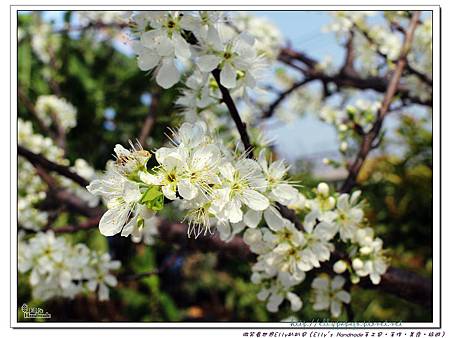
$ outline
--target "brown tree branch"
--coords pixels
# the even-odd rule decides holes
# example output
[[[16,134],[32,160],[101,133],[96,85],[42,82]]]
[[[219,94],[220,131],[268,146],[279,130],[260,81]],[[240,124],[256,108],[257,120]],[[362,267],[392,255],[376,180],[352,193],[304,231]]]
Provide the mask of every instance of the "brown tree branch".
[[[186,235],[187,231],[187,225],[179,223],[174,223],[163,221],[160,227],[160,236],[163,241],[177,244],[195,250],[205,251],[207,252],[212,251],[217,252],[227,258],[232,259],[236,259],[253,260],[255,256],[249,249],[241,237],[236,237],[228,242],[223,242],[216,233],[212,236],[207,235],[199,238],[194,241],[188,239]],[[387,292],[417,304],[430,307],[432,299],[432,284],[431,280],[420,276],[415,273],[392,267],[382,276],[380,284],[374,285],[368,277],[362,278],[358,286]]]
[[[72,233],[84,230],[88,230],[90,229],[97,228],[100,221],[101,217],[102,216],[98,215],[90,218],[83,222],[78,224],[79,225],[66,225],[62,227],[56,227],[58,228],[51,227],[47,227],[43,230],[46,231],[51,230],[56,233]]]
[[[354,67],[355,57],[356,57],[355,53],[354,44],[354,32],[350,30],[349,32],[349,36],[345,45],[346,49],[346,53],[344,63],[342,67],[341,68],[341,73],[344,74],[350,74],[357,77],[357,73]]]
[[[248,157],[253,157],[253,148],[251,144],[249,136],[247,132],[245,124],[240,117],[239,113],[233,100],[228,89],[223,86],[220,81],[220,70],[215,68],[212,73],[217,83],[222,94],[222,98],[228,109],[230,114],[233,119],[235,123],[239,133],[245,149],[245,151],[248,155]]]
[[[33,117],[37,123],[39,127],[45,134],[49,135],[52,139],[56,141],[57,136],[56,135],[48,126],[44,124],[44,123],[39,116],[36,110],[34,105],[28,98],[25,94],[23,90],[19,86],[18,91],[18,97],[19,99]]]
[[[295,83],[289,88],[285,91],[279,94],[276,100],[271,104],[267,110],[263,113],[262,118],[267,118],[272,117],[277,107],[281,104],[284,99],[297,89],[301,87],[314,80],[314,79],[310,78],[306,78],[301,81],[299,81]]]
[[[18,155],[19,155],[25,158],[34,165],[38,165],[48,171],[52,171],[57,173],[70,179],[81,186],[86,187],[89,183],[88,181],[76,173],[72,171],[70,167],[63,165],[58,164],[49,160],[40,154],[34,153],[28,149],[20,145],[17,146]]]
[[[380,50],[378,45],[376,41],[371,37],[368,31],[367,31],[363,28],[357,25],[354,25],[354,29],[361,33],[364,37],[371,45],[376,46],[376,53],[383,58],[383,59],[388,60],[388,56]],[[407,62],[406,61],[405,70],[408,72],[416,76],[422,81],[431,86],[433,85],[433,80],[429,78],[426,74],[424,74],[417,70],[413,67]],[[402,32],[405,34],[408,32]]]
[[[342,192],[348,192],[355,186],[357,177],[362,166],[369,153],[374,147],[374,143],[382,127],[384,118],[388,112],[391,104],[395,95],[398,90],[400,79],[407,62],[407,55],[411,47],[413,36],[419,20],[420,12],[416,11],[413,15],[405,36],[400,56],[397,62],[395,70],[386,90],[381,106],[378,112],[376,121],[370,131],[364,135],[359,151],[354,161],[349,168],[349,173],[340,190]]]
[[[312,79],[313,80],[319,80],[328,83],[333,83],[339,88],[349,88],[365,90],[370,89],[381,93],[385,93],[390,82],[387,77],[372,76],[370,77],[363,77],[358,74],[345,71],[340,71],[339,73],[332,75],[328,75],[316,67],[319,63],[311,57],[301,52],[300,52],[287,47],[282,49],[279,55],[278,60],[300,71],[304,76]],[[413,103],[432,107],[432,100],[423,100],[411,94],[409,88],[402,84],[399,84],[397,90],[398,95],[404,100]],[[296,61],[308,67],[305,69],[294,63]]]
[[[140,133],[139,140],[139,141],[143,148],[145,148],[146,147],[147,139],[151,133],[152,130],[156,122],[156,111],[159,103],[159,99],[160,95],[159,90],[156,90],[152,95],[152,99],[151,103],[149,107],[148,113],[145,120]]]
[[[40,177],[47,185],[49,189],[49,195],[55,199],[59,203],[67,206],[71,210],[78,213],[88,217],[92,217],[97,216],[104,211],[100,208],[95,208],[89,207],[87,203],[69,191],[65,189],[60,188],[55,180],[47,171],[47,170],[38,163],[32,163],[36,170],[36,172]]]

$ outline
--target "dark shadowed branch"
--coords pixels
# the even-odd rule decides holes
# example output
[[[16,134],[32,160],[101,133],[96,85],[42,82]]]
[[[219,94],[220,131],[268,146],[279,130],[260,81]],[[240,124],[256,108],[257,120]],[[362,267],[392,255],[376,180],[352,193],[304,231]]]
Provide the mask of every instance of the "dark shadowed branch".
[[[73,171],[72,171],[70,167],[63,165],[58,164],[49,160],[40,154],[37,154],[22,146],[18,144],[17,150],[19,155],[25,158],[34,165],[38,165],[48,171],[56,172],[57,173],[72,180],[73,181],[83,187],[86,187],[89,183],[88,181]]]
[[[244,146],[245,150],[249,157],[253,157],[253,148],[251,144],[249,136],[247,132],[245,123],[242,120],[239,114],[235,104],[230,94],[229,90],[222,85],[220,81],[220,70],[215,68],[212,73],[218,85],[222,95],[223,100],[227,107],[231,116],[235,123],[239,133]]]

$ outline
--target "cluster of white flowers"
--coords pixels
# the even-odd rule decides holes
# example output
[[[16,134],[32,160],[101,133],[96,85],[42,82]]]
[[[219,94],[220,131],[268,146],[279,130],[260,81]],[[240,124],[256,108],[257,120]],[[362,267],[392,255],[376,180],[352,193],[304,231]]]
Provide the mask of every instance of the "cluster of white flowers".
[[[20,117],[18,120],[18,144],[25,147],[34,153],[38,153],[44,156],[51,161],[55,162],[59,164],[68,164],[68,161],[64,159],[64,153],[62,149],[56,146],[51,138],[42,136],[42,135],[34,132],[33,127],[31,122],[22,120]]]
[[[62,237],[56,237],[52,231],[39,233],[27,241],[20,239],[18,247],[18,268],[20,273],[29,273],[29,281],[32,288],[33,298],[44,300],[56,297],[72,298],[85,291],[98,292],[98,298],[103,301],[109,299],[109,287],[117,286],[117,279],[110,271],[120,269],[120,262],[111,260],[109,254],[100,254],[91,250],[83,244],[72,245]]]
[[[332,13],[333,21],[325,27],[325,31],[331,31],[336,33],[338,37],[343,37],[347,38],[350,31],[353,31],[353,46],[356,57],[359,62],[355,65],[361,74],[374,76],[378,74],[379,70],[377,66],[382,64],[386,64],[385,56],[388,64],[391,68],[400,54],[401,42],[401,35],[391,31],[389,26],[385,24],[369,24],[369,19],[374,12],[359,12],[339,11]],[[384,55],[382,58],[380,54]]]
[[[197,74],[188,87],[192,89],[199,89],[209,85],[209,79],[208,74],[216,68],[221,70],[221,82],[226,88],[233,89],[255,88],[256,81],[265,65],[264,58],[257,54],[255,48],[256,39],[248,33],[240,33],[228,26],[223,11],[149,11],[135,13],[132,18],[137,39],[133,41],[132,45],[138,57],[138,65],[141,70],[147,71],[156,68],[156,81],[162,88],[169,88],[180,81],[182,64],[186,68],[188,61],[192,61],[196,66],[195,70],[206,75]],[[195,88],[191,87],[195,81]]]
[[[247,12],[237,12],[232,18],[233,26],[236,27],[239,32],[246,32],[255,37],[255,43],[254,47],[258,54],[273,60],[277,58],[281,48],[285,45],[285,39],[279,29],[269,20],[267,18],[254,16]]]
[[[43,64],[49,64],[51,57],[51,53],[58,49],[60,44],[60,40],[56,34],[52,34],[52,26],[47,23],[40,23],[30,35],[32,40],[31,41],[32,50]]]
[[[153,224],[156,212],[162,209],[167,201],[174,201],[185,212],[188,225],[188,236],[204,234],[217,230],[221,239],[227,241],[245,229],[244,240],[258,256],[257,262],[253,267],[252,281],[263,286],[258,298],[268,300],[267,307],[269,311],[277,311],[284,298],[290,300],[292,311],[298,311],[302,306],[302,301],[294,291],[295,286],[304,281],[306,272],[320,267],[323,262],[329,261],[334,248],[333,239],[338,235],[340,240],[348,246],[349,263],[339,269],[339,273],[348,270],[355,284],[360,277],[369,276],[373,283],[380,283],[380,276],[388,269],[380,238],[374,239],[372,230],[364,225],[364,214],[358,201],[360,193],[332,195],[328,186],[322,182],[317,188],[316,198],[307,199],[286,179],[288,168],[282,160],[268,162],[264,151],[260,151],[258,160],[246,158],[230,151],[209,132],[204,122],[191,123],[185,122],[172,136],[172,146],[156,149],[155,155],[158,165],[148,170],[146,164],[151,154],[137,145],[128,150],[117,144],[115,150],[117,160],[104,177],[94,181],[87,187],[90,192],[103,198],[108,209],[100,221],[100,232],[108,237],[120,233],[125,236],[141,237],[146,223]],[[302,229],[298,229],[293,223],[282,216],[278,205],[284,205],[304,216]]]
[[[47,186],[36,172],[32,164],[19,156],[18,161],[18,221],[21,227],[28,229],[37,231],[47,224],[48,216],[47,212],[39,209],[39,205],[47,196]],[[34,132],[31,122],[18,119],[18,144],[37,154],[39,154],[51,161],[63,165],[68,165],[69,161],[64,158],[64,151],[54,144],[53,140]],[[96,197],[91,195],[84,189],[69,179],[55,175],[55,180],[60,186],[70,190],[85,201],[92,207],[97,205],[100,200]],[[96,174],[93,168],[83,159],[77,159],[74,166],[70,168],[88,181],[95,178]]]
[[[20,158],[18,161],[18,222],[23,228],[37,231],[47,223],[48,215],[46,212],[37,209],[38,204],[46,198],[46,186],[39,176],[35,174],[32,164]]]
[[[100,231],[106,235],[113,235],[119,232],[126,236],[141,228],[139,218],[143,221],[149,218],[152,214],[151,210],[158,211],[163,207],[164,199],[172,200],[181,200],[180,207],[187,210],[187,219],[190,225],[188,235],[194,234],[196,237],[216,227],[223,239],[228,239],[245,226],[256,227],[263,216],[274,228],[278,228],[281,216],[274,206],[277,203],[287,204],[293,202],[299,193],[285,178],[288,169],[283,161],[275,161],[269,165],[262,152],[258,161],[238,156],[227,149],[208,131],[204,122],[190,123],[185,122],[173,136],[174,147],[163,147],[154,152],[159,165],[148,171],[145,165],[151,153],[139,148],[134,148],[130,151],[117,144],[115,149],[117,160],[115,165],[103,179],[93,181],[88,188],[90,192],[104,198],[109,209],[100,222]],[[134,213],[134,217],[128,222],[129,213]]]
[[[37,230],[43,227],[47,222],[48,216],[47,212],[38,209],[37,207],[46,197],[47,186],[36,173],[32,164],[19,156],[18,161],[18,222],[24,228],[33,230]],[[18,144],[23,146],[32,151],[43,155],[50,160],[60,164],[67,164],[63,156],[63,151],[55,145],[52,140],[41,135],[33,132],[33,128],[31,122],[25,121],[18,119]]]
[[[290,301],[292,310],[297,311],[301,306],[302,302],[297,295],[293,292],[293,288],[305,279],[305,273],[321,266],[323,262],[329,261],[334,248],[333,239],[338,235],[340,239],[348,248],[349,263],[341,260],[334,265],[335,273],[342,273],[348,270],[353,283],[358,283],[361,277],[369,276],[374,284],[379,284],[381,275],[387,271],[387,260],[382,249],[382,240],[374,237],[372,228],[364,226],[364,214],[358,202],[360,191],[354,192],[351,196],[347,194],[331,195],[328,185],[321,183],[316,190],[316,197],[312,199],[307,199],[299,193],[295,202],[288,206],[303,214],[303,229],[299,229],[291,222],[284,219],[275,227],[266,220],[268,227],[254,228],[246,230],[244,234],[244,240],[250,247],[251,251],[258,255],[257,262],[253,267],[252,281],[262,287],[260,299],[268,299],[267,307],[269,311],[277,312],[279,306],[285,298]],[[321,295],[317,310],[323,310],[331,306],[331,312],[333,316],[338,316],[341,311],[339,305],[331,300],[325,305],[324,295]],[[341,288],[344,283],[343,277],[335,277],[332,288],[333,292]],[[346,303],[350,302],[350,297],[341,293],[336,297]],[[317,288],[322,282],[313,282],[313,288]]]
[[[76,121],[77,113],[77,109],[64,98],[60,98],[54,95],[43,95],[38,97],[35,108],[38,116],[41,120],[46,126],[50,126],[55,119],[57,120],[62,127],[66,130],[70,129],[76,126],[77,120]]]
[[[82,26],[85,26],[94,23],[101,23],[107,25],[118,23],[126,23],[126,18],[129,13],[126,11],[77,11],[76,13],[79,21]]]
[[[377,116],[378,111],[382,104],[378,101],[363,99],[357,99],[354,103],[347,105],[345,110],[329,105],[323,106],[319,115],[321,119],[327,123],[332,124],[336,129],[338,133],[338,137],[341,143],[339,148],[342,153],[346,153],[349,147],[349,140],[353,139],[355,126],[361,127],[363,132],[367,132],[372,128]]]
[[[332,16],[332,22],[325,26],[324,29],[325,32],[334,32],[338,34],[345,34],[353,28],[355,24],[358,25],[365,25],[367,18],[373,15],[375,13],[372,11],[334,11],[330,13]]]

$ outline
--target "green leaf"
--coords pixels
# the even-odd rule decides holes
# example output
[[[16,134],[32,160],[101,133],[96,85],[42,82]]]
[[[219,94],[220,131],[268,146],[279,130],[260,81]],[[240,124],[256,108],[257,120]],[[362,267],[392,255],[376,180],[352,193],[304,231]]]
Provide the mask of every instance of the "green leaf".
[[[147,189],[147,190],[143,195],[140,202],[145,205],[150,209],[154,211],[158,211],[163,209],[164,205],[164,196],[159,186],[152,186]]]
[[[162,195],[161,188],[158,186],[150,186],[147,190],[143,195],[141,199],[141,203],[144,203],[152,201]]]

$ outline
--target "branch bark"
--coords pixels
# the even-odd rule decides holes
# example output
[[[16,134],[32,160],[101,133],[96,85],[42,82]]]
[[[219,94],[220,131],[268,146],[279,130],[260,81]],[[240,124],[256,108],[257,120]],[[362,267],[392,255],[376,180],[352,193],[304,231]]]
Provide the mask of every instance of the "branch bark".
[[[378,112],[376,121],[370,131],[364,135],[359,151],[354,161],[349,168],[349,173],[340,190],[342,193],[349,192],[356,184],[357,177],[369,153],[374,147],[374,142],[378,136],[383,124],[384,119],[389,110],[391,104],[396,93],[397,92],[401,76],[407,64],[407,55],[411,47],[413,36],[419,20],[420,12],[416,11],[413,15],[409,26],[406,32],[400,56],[393,74],[388,85],[380,108]]]
[[[253,260],[255,257],[241,237],[236,237],[232,240],[228,242],[223,242],[217,235],[200,237],[194,241],[190,241],[186,236],[187,230],[187,225],[179,223],[173,223],[165,221],[160,225],[160,236],[163,241],[175,243],[187,248],[203,251],[214,251],[227,258],[232,259],[236,259]],[[386,273],[382,276],[380,284],[374,286],[368,277],[362,278],[358,286],[365,288],[373,289],[383,291],[423,306],[430,307],[432,300],[432,281],[415,273],[397,268],[390,267]]]
[[[58,227],[56,228],[52,227],[48,227],[43,230],[45,231],[52,230],[53,232],[58,233],[72,233],[84,230],[87,230],[97,228],[101,218],[100,212],[99,211],[99,215],[94,216],[81,223],[77,225],[67,225],[63,227]]]
[[[22,146],[18,145],[17,147],[18,155],[19,155],[25,158],[34,165],[38,165],[48,171],[52,171],[57,173],[70,179],[81,186],[86,187],[89,183],[88,181],[76,173],[72,171],[70,167],[63,165],[58,164],[49,160],[43,156],[39,154],[37,154]]]
[[[373,76],[369,77],[363,77],[355,72],[349,72],[343,68],[338,74],[328,75],[321,70],[316,66],[320,63],[313,58],[302,52],[287,47],[282,49],[279,55],[278,60],[300,71],[304,76],[309,78],[335,84],[339,88],[354,88],[363,90],[370,89],[381,93],[385,93],[389,85],[390,80],[386,77]],[[397,89],[397,93],[402,99],[412,103],[429,106],[432,107],[432,100],[423,100],[411,94],[409,89],[405,85],[399,84]],[[300,66],[296,63],[299,63],[303,66]],[[306,68],[301,67],[306,65]]]
[[[239,113],[233,100],[228,89],[223,86],[220,81],[220,69],[216,69],[212,71],[212,73],[215,79],[218,84],[220,91],[221,91],[223,100],[227,107],[235,123],[239,133],[244,146],[245,150],[249,157],[253,157],[253,148],[251,144],[249,136],[247,132],[245,124],[240,117]]]
[[[377,54],[386,60],[388,59],[388,56],[379,49],[377,44],[367,31],[363,28],[357,25],[354,25],[354,28],[364,36],[369,43],[377,47],[376,50]],[[424,74],[417,70],[408,63],[406,63],[405,70],[411,74],[415,75],[416,76],[422,81],[431,86],[433,85],[433,80],[429,78],[426,74]],[[403,30],[403,34],[407,35],[407,32]]]
[[[262,118],[267,118],[272,117],[276,109],[283,101],[286,98],[293,92],[297,89],[305,85],[314,80],[313,78],[306,78],[293,84],[290,88],[283,92],[279,94],[277,99],[271,104],[265,113],[264,112]]]
[[[143,148],[145,148],[147,144],[146,143],[147,139],[151,133],[152,130],[156,122],[156,112],[159,102],[159,98],[160,96],[159,89],[152,94],[152,99],[151,103],[149,107],[148,113],[143,125],[141,131],[139,138],[139,141]]]
[[[28,98],[20,87],[18,89],[18,97],[20,101],[21,101],[28,111],[33,117],[42,131],[56,141],[57,137],[55,133],[47,126],[44,123],[39,116],[33,104]]]

